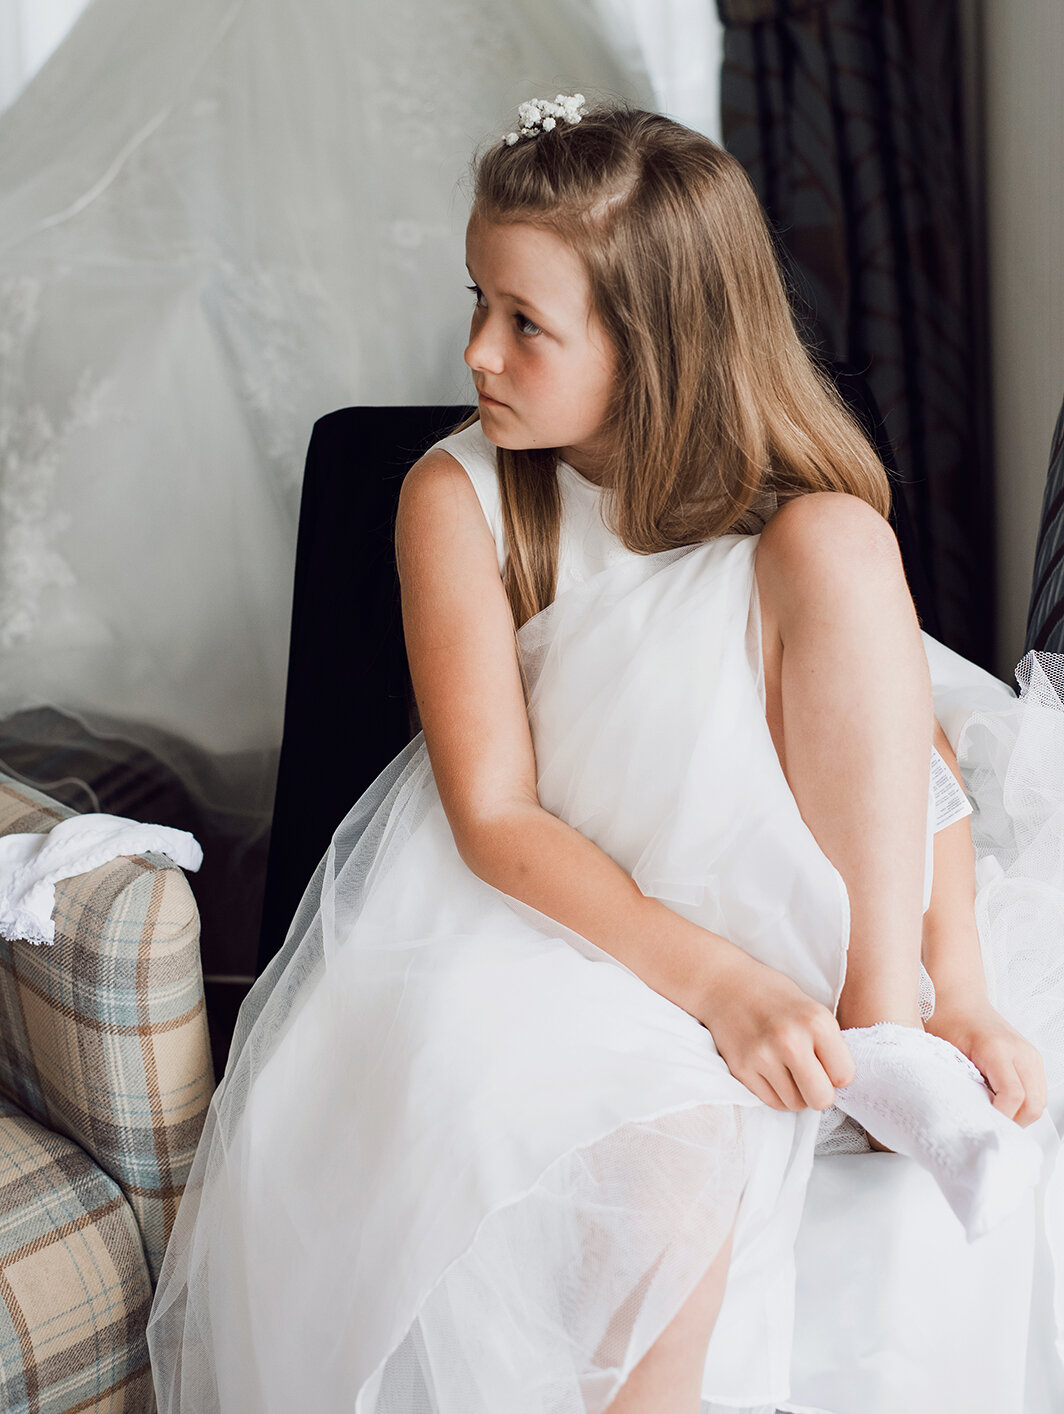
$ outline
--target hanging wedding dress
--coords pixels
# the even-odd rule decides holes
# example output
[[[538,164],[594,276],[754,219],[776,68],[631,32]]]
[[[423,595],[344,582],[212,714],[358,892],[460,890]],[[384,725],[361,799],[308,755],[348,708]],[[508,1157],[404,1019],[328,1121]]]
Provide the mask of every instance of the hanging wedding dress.
[[[312,422],[340,405],[462,402],[461,353],[468,314],[463,283],[461,176],[473,151],[528,95],[582,86],[653,104],[634,38],[618,10],[607,27],[593,0],[504,5],[487,0],[300,0],[93,0],[65,42],[0,121],[0,721],[46,705],[149,748],[212,811],[219,829],[254,834],[267,822],[281,728],[298,492]],[[248,958],[230,958],[221,971],[250,971]]]

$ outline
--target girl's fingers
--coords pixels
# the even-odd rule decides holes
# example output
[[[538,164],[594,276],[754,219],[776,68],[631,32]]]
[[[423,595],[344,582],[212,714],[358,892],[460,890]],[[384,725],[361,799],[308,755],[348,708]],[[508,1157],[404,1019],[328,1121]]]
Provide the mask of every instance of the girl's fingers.
[[[779,1111],[785,1111],[788,1107],[769,1081],[762,1075],[758,1073],[750,1076],[743,1081],[747,1088],[772,1109]]]
[[[807,1107],[807,1102],[795,1078],[790,1071],[781,1062],[779,1066],[770,1071],[768,1077],[774,1090],[784,1103],[786,1109],[792,1111],[799,1111]]]
[[[1044,1112],[1047,1101],[1047,1088],[1043,1063],[1037,1053],[1017,1058],[1016,1069],[1025,1093],[1025,1100],[1014,1116],[1016,1122],[1024,1126],[1031,1124]]]
[[[835,1088],[844,1088],[854,1080],[856,1068],[851,1053],[838,1027],[816,1044],[816,1055],[831,1085]],[[834,1104],[834,1096],[830,1102]]]
[[[987,1082],[993,1092],[993,1106],[1009,1118],[1014,1119],[1023,1106],[1027,1098],[1025,1086],[1012,1061],[1003,1059],[989,1066],[985,1072]]]
[[[819,1027],[801,1040],[791,1037],[787,1043],[777,1048],[776,1055],[762,1056],[759,1069],[743,1080],[749,1089],[772,1108],[796,1112],[808,1108],[825,1111],[836,1102],[835,1090],[849,1084],[854,1079],[855,1067],[848,1047],[832,1017],[830,1028]]]
[[[807,1107],[822,1111],[831,1107],[835,1102],[835,1087],[824,1066],[815,1053],[811,1053],[807,1062],[798,1067],[792,1065],[791,1072],[802,1101],[800,1108]]]
[[[1034,1048],[1026,1044],[997,1047],[986,1058],[984,1075],[993,1093],[993,1104],[999,1111],[1024,1127],[1034,1122],[1045,1109],[1047,1093],[1044,1069],[1041,1058]]]

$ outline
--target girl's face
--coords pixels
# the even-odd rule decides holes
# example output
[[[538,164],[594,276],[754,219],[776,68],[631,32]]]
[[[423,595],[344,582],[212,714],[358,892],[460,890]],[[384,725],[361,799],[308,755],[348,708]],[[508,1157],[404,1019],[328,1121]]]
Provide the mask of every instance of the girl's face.
[[[590,305],[590,286],[584,266],[573,250],[554,232],[525,223],[496,225],[474,215],[467,231],[467,264],[476,297],[465,361],[473,372],[484,434],[493,444],[509,449],[558,448],[562,458],[591,479],[602,480],[606,450],[602,430],[616,375],[616,355]]]

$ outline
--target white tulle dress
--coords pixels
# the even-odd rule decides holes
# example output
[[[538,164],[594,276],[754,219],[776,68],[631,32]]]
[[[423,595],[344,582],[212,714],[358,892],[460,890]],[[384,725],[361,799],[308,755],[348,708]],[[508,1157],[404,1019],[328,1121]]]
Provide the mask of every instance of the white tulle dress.
[[[929,1176],[900,1155],[816,1151],[819,1114],[772,1112],[730,1075],[705,1029],[602,950],[473,875],[457,855],[420,735],[388,767],[341,823],[278,956],[247,999],[177,1219],[148,1329],[161,1414],[340,1414],[600,1414],[701,1276],[735,1221],[726,1299],[706,1356],[703,1411],[788,1409],[843,1414],[1043,1414],[1064,1408],[1057,1340],[1062,1327],[1053,1253],[1062,1250],[1056,1129],[1048,1116],[1035,1127],[1047,1151],[1043,1187],[1003,1225],[971,1245]],[[542,804],[598,843],[650,894],[790,975],[811,996],[832,1007],[843,983],[850,920],[845,886],[804,823],[780,767],[765,720],[754,535],[735,535],[647,557],[628,552],[605,525],[605,493],[563,463],[560,568],[556,601],[519,630]],[[965,768],[979,858],[979,920],[994,999],[1045,1051],[1058,1112],[1064,1093],[1064,709],[1043,670],[1056,660],[1025,660],[1031,684],[1021,697],[925,635],[939,716]],[[442,443],[468,470],[505,562],[494,451],[476,424]]]

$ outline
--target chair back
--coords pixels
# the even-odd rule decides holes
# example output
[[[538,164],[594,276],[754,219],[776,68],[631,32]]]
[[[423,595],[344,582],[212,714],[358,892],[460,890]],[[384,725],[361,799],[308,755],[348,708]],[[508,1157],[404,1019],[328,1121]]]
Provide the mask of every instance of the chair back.
[[[393,407],[342,408],[315,423],[308,451],[299,520],[284,725],[264,897],[259,972],[280,948],[303,893],[341,820],[370,783],[415,733],[402,629],[393,535],[399,489],[406,472],[421,454],[469,415],[469,407]]]

